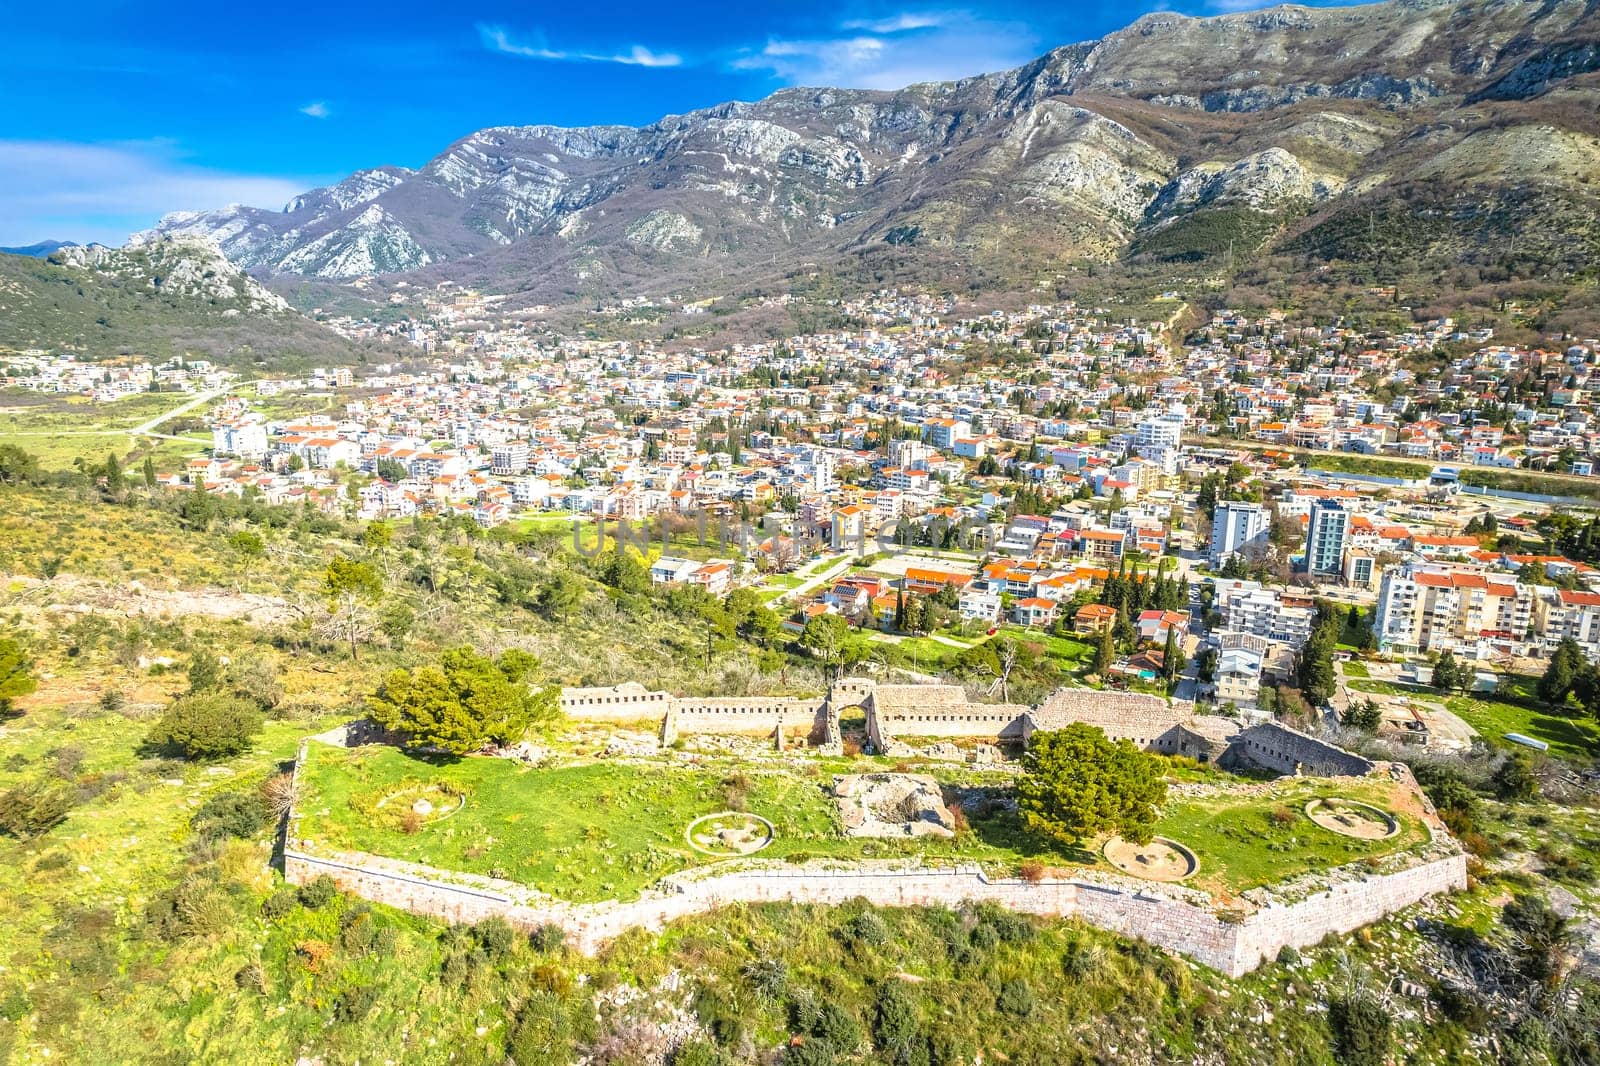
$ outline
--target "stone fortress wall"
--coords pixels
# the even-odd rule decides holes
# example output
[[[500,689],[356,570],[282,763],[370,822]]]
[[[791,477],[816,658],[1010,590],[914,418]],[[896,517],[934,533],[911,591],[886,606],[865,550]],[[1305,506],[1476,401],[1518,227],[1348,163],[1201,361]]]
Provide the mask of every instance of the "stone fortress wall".
[[[1286,774],[1308,773],[1323,776],[1359,776],[1372,772],[1373,763],[1328,743],[1274,722],[1245,727],[1234,719],[1196,713],[1193,703],[1146,694],[1073,688],[1058,688],[1037,705],[974,702],[961,686],[938,684],[880,684],[865,678],[843,678],[823,697],[678,697],[631,682],[610,688],[563,688],[560,705],[568,717],[616,722],[658,721],[663,744],[694,733],[770,736],[803,733],[820,745],[837,746],[839,711],[859,705],[865,712],[868,739],[876,752],[893,754],[904,749],[898,738],[979,739],[1025,743],[1034,732],[1081,722],[1100,727],[1111,740],[1128,739],[1141,749],[1232,765],[1247,764]]]
[[[292,839],[284,854],[286,880],[297,886],[325,874],[346,891],[371,901],[451,922],[470,923],[497,915],[526,930],[556,924],[576,947],[588,954],[632,928],[660,931],[668,922],[732,905],[765,902],[835,905],[861,899],[878,906],[956,906],[988,901],[1017,911],[1052,918],[1076,918],[1123,936],[1146,940],[1236,978],[1275,958],[1283,947],[1310,948],[1329,934],[1344,934],[1433,895],[1466,888],[1465,855],[1451,853],[1395,873],[1359,876],[1292,904],[1266,906],[1237,920],[1217,914],[1194,892],[1165,885],[1160,888],[1117,878],[1028,880],[990,877],[977,867],[911,868],[862,864],[844,870],[757,866],[709,876],[678,875],[633,901],[567,904],[518,884],[357,853],[312,853]]]
[[[296,885],[326,873],[345,890],[375,902],[454,922],[475,922],[496,914],[527,930],[554,923],[587,953],[631,928],[658,930],[673,920],[735,904],[757,902],[837,904],[861,898],[880,906],[951,906],[984,901],[1045,917],[1074,917],[1124,936],[1143,939],[1235,977],[1273,959],[1284,946],[1310,947],[1329,935],[1346,933],[1435,894],[1465,889],[1466,858],[1442,832],[1421,862],[1395,872],[1376,873],[1361,865],[1331,871],[1327,888],[1294,902],[1254,905],[1243,917],[1219,914],[1203,892],[1102,874],[1037,881],[991,877],[975,866],[909,868],[862,862],[845,868],[741,863],[674,875],[633,901],[567,904],[520,884],[358,853],[326,852],[299,837],[298,815],[291,811],[284,852],[285,877]],[[675,727],[704,732],[782,732],[808,721],[821,728],[824,746],[837,748],[839,709],[862,705],[874,744],[894,745],[894,734],[1027,739],[1033,730],[1086,720],[1149,749],[1186,754],[1189,747],[1290,773],[1367,774],[1376,768],[1369,761],[1283,726],[1265,725],[1242,729],[1233,720],[1193,714],[1193,706],[1135,694],[1062,689],[1037,706],[973,704],[954,686],[879,686],[861,679],[844,679],[823,700],[767,697],[680,699],[636,685],[563,691],[562,708],[575,717],[634,722],[661,714],[664,741]],[[305,760],[304,740],[295,767]]]

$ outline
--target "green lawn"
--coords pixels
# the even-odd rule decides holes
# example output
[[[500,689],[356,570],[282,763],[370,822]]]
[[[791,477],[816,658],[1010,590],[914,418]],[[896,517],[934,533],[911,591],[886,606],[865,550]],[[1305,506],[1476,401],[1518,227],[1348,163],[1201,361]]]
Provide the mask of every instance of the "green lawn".
[[[1513,750],[1520,747],[1503,739],[1506,733],[1518,733],[1549,743],[1551,755],[1585,764],[1600,752],[1600,724],[1583,716],[1575,705],[1573,717],[1558,715],[1543,707],[1531,693],[1532,679],[1503,676],[1499,693],[1444,697],[1430,687],[1371,680],[1353,680],[1348,683],[1350,690],[1430,699],[1440,702],[1479,732],[1488,742]]]
[[[826,760],[811,768],[756,768],[727,760],[719,765],[688,766],[665,760],[585,763],[534,769],[501,759],[424,760],[381,745],[347,751],[312,743],[302,774],[300,837],[329,848],[377,853],[433,866],[501,876],[577,902],[630,897],[667,874],[721,860],[691,851],[683,835],[693,818],[725,809],[747,809],[774,822],[777,837],[761,858],[918,858],[928,862],[978,862],[1008,874],[1027,858],[1062,867],[1098,864],[1095,851],[1054,846],[1027,831],[1003,801],[1010,793],[1007,777],[950,767],[923,767],[947,784],[947,798],[962,803],[972,828],[951,840],[870,840],[843,836],[827,788],[833,771],[883,769],[874,761]],[[1408,818],[1402,836],[1378,843],[1349,840],[1316,828],[1300,813],[1286,829],[1271,822],[1270,813],[1289,804],[1297,811],[1319,791],[1313,783],[1289,781],[1264,796],[1225,793],[1217,798],[1175,799],[1156,830],[1183,842],[1201,854],[1203,886],[1229,895],[1312,869],[1410,848],[1427,838],[1422,826]],[[407,833],[396,819],[373,812],[377,801],[403,790],[442,784],[466,794],[461,810]],[[1385,782],[1340,789],[1389,808],[1390,785]]]
[[[1366,664],[1358,660],[1351,659],[1343,663],[1343,670],[1346,678],[1370,678],[1370,672]]]
[[[1066,667],[1075,670],[1085,665],[1094,657],[1094,645],[1077,637],[1060,636],[1042,631],[1007,625],[1001,632],[1021,642],[1044,645],[1050,655],[1060,660]]]
[[[1322,781],[1282,779],[1265,796],[1212,797],[1176,800],[1163,815],[1158,831],[1190,847],[1200,858],[1201,870],[1192,883],[1216,892],[1240,892],[1312,871],[1420,847],[1428,841],[1428,830],[1417,818],[1398,813],[1395,786],[1386,781],[1326,783]],[[1304,806],[1313,798],[1338,795],[1370,803],[1397,815],[1403,828],[1397,836],[1384,840],[1370,841],[1348,838],[1319,827],[1304,814]]]

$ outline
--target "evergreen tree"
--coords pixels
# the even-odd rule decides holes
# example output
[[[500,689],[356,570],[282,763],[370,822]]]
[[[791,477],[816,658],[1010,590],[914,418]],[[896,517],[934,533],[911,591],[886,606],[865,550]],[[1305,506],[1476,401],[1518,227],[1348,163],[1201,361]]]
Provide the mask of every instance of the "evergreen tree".
[[[1137,749],[1130,740],[1110,741],[1101,729],[1080,722],[1061,729],[1036,732],[1030,739],[1022,760],[1024,774],[1017,786],[1019,812],[1028,828],[1069,845],[1102,833],[1116,833],[1137,844],[1151,841],[1157,813],[1166,796],[1166,783],[1160,760]]]
[[[1103,629],[1091,662],[1091,672],[1103,678],[1114,661],[1115,657],[1114,640],[1112,628],[1108,626]]]
[[[1470,670],[1463,666],[1458,665],[1452,651],[1446,650],[1435,663],[1432,678],[1433,687],[1440,692],[1448,693],[1465,686],[1463,672],[1470,678]]]
[[[1568,696],[1572,692],[1580,672],[1586,666],[1586,659],[1580,647],[1572,637],[1563,637],[1536,687],[1538,698],[1548,706],[1559,707],[1567,702]]]
[[[154,489],[157,485],[157,475],[154,463],[152,457],[148,456],[144,459],[142,472],[144,483],[147,489]]]

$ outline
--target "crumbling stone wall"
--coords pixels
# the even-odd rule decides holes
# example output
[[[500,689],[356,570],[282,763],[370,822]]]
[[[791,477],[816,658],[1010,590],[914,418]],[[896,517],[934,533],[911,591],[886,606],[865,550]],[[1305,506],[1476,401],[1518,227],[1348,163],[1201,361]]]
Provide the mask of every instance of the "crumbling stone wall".
[[[562,712],[570,717],[607,721],[634,721],[661,718],[672,698],[667,692],[650,690],[636,682],[628,682],[617,686],[561,689],[560,703]]]
[[[1375,763],[1331,744],[1277,723],[1264,723],[1244,730],[1226,752],[1226,763],[1246,762],[1285,774],[1301,773],[1316,776],[1364,776],[1373,770]]]

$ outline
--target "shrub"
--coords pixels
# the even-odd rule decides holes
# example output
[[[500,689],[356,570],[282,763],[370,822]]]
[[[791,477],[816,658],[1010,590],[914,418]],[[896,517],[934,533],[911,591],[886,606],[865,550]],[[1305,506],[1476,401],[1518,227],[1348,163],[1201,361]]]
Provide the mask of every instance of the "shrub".
[[[892,1052],[908,1046],[916,1039],[920,1025],[920,1014],[916,1000],[903,984],[897,981],[887,981],[880,986],[875,1002],[872,1029],[873,1041],[880,1051]]]
[[[39,836],[63,822],[77,803],[76,791],[64,781],[40,778],[12,788],[0,795],[0,833],[23,839]]]
[[[1276,960],[1279,965],[1287,966],[1296,964],[1300,961],[1301,955],[1293,946],[1285,944],[1280,950]]]
[[[766,1002],[772,1002],[782,999],[787,991],[789,976],[787,964],[782,960],[777,958],[762,958],[747,964],[742,971],[745,978],[760,999]]]
[[[363,1020],[370,1012],[378,999],[376,989],[369,985],[358,985],[350,988],[340,995],[335,1005],[334,1015],[336,1020],[343,1023],[353,1023]]]
[[[244,839],[252,838],[270,823],[270,814],[265,803],[258,792],[228,792],[214,795],[195,813],[191,824],[196,833],[205,838],[221,838],[230,837]]]
[[[813,1037],[792,1045],[785,1050],[782,1061],[785,1066],[834,1066],[837,1060],[833,1046],[825,1039]]]
[[[101,695],[98,702],[101,709],[110,712],[120,711],[126,704],[125,695],[118,689],[107,689]]]
[[[261,908],[263,916],[270,920],[278,920],[292,912],[299,903],[299,894],[295,889],[286,887],[275,892],[263,902]]]
[[[667,1059],[668,1066],[724,1066],[728,1061],[726,1057],[716,1045],[702,1039],[697,1039],[684,1042],[671,1052]]]
[[[191,693],[201,693],[209,691],[217,687],[221,680],[222,669],[219,661],[215,655],[205,649],[194,653],[187,668],[187,675]]]
[[[228,684],[235,695],[255,705],[264,712],[274,711],[283,701],[284,691],[276,670],[271,663],[263,659],[253,658],[235,663],[228,672]]]
[[[338,895],[338,886],[329,875],[319,875],[299,888],[298,895],[299,902],[308,909],[318,910],[330,903]]]
[[[560,926],[552,923],[548,923],[535,928],[529,936],[529,943],[534,951],[547,954],[559,951],[565,942],[565,930]]]
[[[815,1023],[810,1027],[811,1034],[825,1040],[834,1048],[846,1054],[853,1053],[861,1044],[863,1037],[862,1028],[855,1014],[831,1000],[821,1004]]]
[[[1063,954],[1061,963],[1064,976],[1072,980],[1083,980],[1093,976],[1105,963],[1105,953],[1098,945],[1081,943],[1075,943],[1068,946]]]
[[[1492,781],[1501,798],[1510,801],[1531,800],[1539,796],[1539,782],[1535,772],[1532,758],[1523,752],[1514,752],[1507,755],[1493,776]]]
[[[210,694],[184,697],[171,704],[148,738],[150,744],[175,751],[192,760],[209,760],[233,757],[249,749],[251,738],[263,728],[260,712],[249,703],[227,695]]]
[[[235,986],[242,991],[249,991],[263,994],[268,986],[264,967],[256,960],[240,968],[235,974]]]
[[[351,910],[341,917],[340,945],[348,953],[356,957],[365,956],[371,949],[376,938],[377,930],[370,911],[364,907]]]
[[[506,957],[513,952],[518,939],[516,930],[505,918],[498,916],[491,916],[477,923],[472,929],[474,939],[490,959],[497,961]]]
[[[1001,1013],[1022,1017],[1032,1014],[1036,1005],[1035,997],[1028,985],[1022,980],[1009,980],[1002,983],[996,998],[996,1007]]]
[[[1334,1037],[1336,1054],[1340,1062],[1353,1066],[1381,1066],[1387,1061],[1391,1038],[1391,1019],[1376,1001],[1366,996],[1355,995],[1339,998],[1330,1003],[1329,1018]]]
[[[863,911],[847,921],[840,932],[846,945],[853,947],[881,947],[889,942],[889,930],[883,918],[874,911]]]
[[[1047,872],[1045,864],[1037,860],[1027,860],[1021,864],[1019,871],[1021,878],[1031,883],[1037,884],[1043,880]]]
[[[981,951],[992,950],[1000,941],[1000,937],[994,926],[985,921],[974,926],[969,933],[969,941],[972,947]]]
[[[796,1031],[804,1033],[812,1031],[819,1021],[821,1012],[821,1003],[812,989],[804,987],[799,987],[791,989],[788,1007],[788,1016],[791,1028]]]
[[[1472,990],[1449,984],[1442,984],[1433,991],[1433,998],[1446,1017],[1473,1032],[1481,1032],[1487,1025],[1490,1019],[1490,1012]]]

